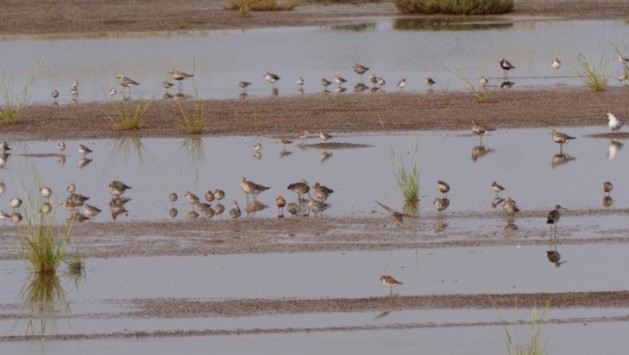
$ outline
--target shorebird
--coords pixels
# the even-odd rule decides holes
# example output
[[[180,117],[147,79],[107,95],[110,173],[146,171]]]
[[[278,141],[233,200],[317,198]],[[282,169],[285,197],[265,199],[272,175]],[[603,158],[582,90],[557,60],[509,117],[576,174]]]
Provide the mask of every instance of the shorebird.
[[[15,223],[16,224],[20,222],[23,218],[22,214],[19,213],[19,212],[15,212],[11,214],[10,218],[11,222]]]
[[[511,197],[509,197],[503,201],[503,212],[508,216],[506,217],[511,217],[515,216],[516,213],[520,211],[515,200],[511,199]]]
[[[65,143],[62,141],[60,142],[58,142],[56,146],[56,149],[60,151],[64,151],[66,147]]]
[[[303,77],[300,76],[297,80],[296,82],[297,84],[300,88],[303,87],[304,83],[304,81]]]
[[[370,88],[368,86],[361,82],[355,85],[353,89],[355,93],[361,93],[365,91]]]
[[[482,142],[482,137],[488,132],[495,131],[495,128],[475,121],[476,120],[472,120],[472,131],[476,134],[480,136],[481,144]]]
[[[196,195],[188,191],[184,196],[187,202],[191,204],[193,204],[198,201],[199,201],[199,197]]]
[[[83,206],[83,208],[85,215],[91,218],[91,217],[95,217],[97,215],[101,212],[101,209],[87,203],[86,202]]]
[[[178,70],[173,68],[169,73],[172,77],[175,80],[179,82],[179,90],[180,94],[182,92],[182,88],[183,80],[187,78],[194,77],[194,74],[189,74]]]
[[[480,76],[479,80],[479,84],[480,83],[482,87],[486,87],[489,83],[489,80],[485,77],[484,76]]]
[[[325,142],[330,139],[334,137],[333,136],[325,131],[320,131],[319,135],[321,139]]]
[[[326,201],[329,194],[335,192],[331,189],[323,185],[321,185],[317,182],[316,181],[312,188],[315,196],[316,197],[321,201]]]
[[[126,215],[128,211],[126,209],[124,206],[110,206],[110,212],[113,220],[116,220],[118,216],[125,214]]]
[[[162,80],[162,87],[167,90],[169,90],[173,85],[174,87],[174,83],[164,80],[163,82]]]
[[[611,191],[613,190],[613,185],[611,182],[607,181],[606,181],[602,184],[602,188],[604,192],[605,197],[606,196],[609,196]]]
[[[73,193],[76,191],[76,185],[73,183],[69,183],[66,188],[66,191],[72,194]]]
[[[208,190],[204,196],[206,202],[211,203],[215,200],[215,196],[213,192],[210,190]]]
[[[308,203],[308,207],[314,214],[316,219],[319,213],[321,213],[326,210],[329,206],[327,203],[313,199],[311,198]]]
[[[3,152],[5,152],[11,150],[10,146],[9,146],[8,142],[4,141],[1,143],[0,144],[0,150],[1,148]]]
[[[392,293],[393,287],[395,287],[404,284],[391,276],[389,275],[383,275],[380,277],[380,281],[385,285],[389,287],[390,287],[390,295],[394,294]]]
[[[40,193],[44,199],[48,199],[50,198],[52,194],[52,190],[48,187],[41,187],[40,189]]]
[[[253,150],[257,152],[261,150],[262,148],[262,144],[259,142],[256,143],[252,146]]]
[[[251,83],[246,81],[240,81],[239,83],[239,87],[243,89],[243,93],[246,93],[246,88],[251,85]]]
[[[621,56],[623,55],[618,54],[618,59],[621,64],[626,65],[628,62],[629,64],[629,58],[625,57]]]
[[[231,206],[230,212],[230,216],[232,219],[236,219],[240,217],[241,215],[241,211],[237,201],[233,201],[232,208]]]
[[[343,84],[347,82],[348,81],[344,78],[338,75],[335,75],[334,80],[338,85],[339,87],[343,85]]]
[[[433,201],[433,207],[439,212],[441,212],[445,210],[449,207],[450,201],[448,198],[435,198]]]
[[[18,197],[14,197],[9,200],[10,207],[11,207],[15,210],[19,208],[22,204],[22,200]]]
[[[282,196],[278,196],[276,199],[276,205],[278,208],[278,217],[283,217],[283,209],[286,205],[286,201]]]
[[[493,181],[491,185],[492,190],[493,190],[496,192],[496,196],[498,196],[498,194],[502,191],[506,189],[495,181]]]
[[[368,71],[370,68],[360,64],[354,64],[352,67],[355,73],[361,76],[361,80],[362,82],[362,77],[364,73]]]
[[[618,131],[624,124],[624,122],[622,121],[617,119],[615,115],[611,113],[607,113],[606,115],[609,121],[608,124],[612,132]]]
[[[123,206],[132,199],[121,196],[117,196],[111,199],[109,205],[111,207],[119,207]]]
[[[52,205],[49,203],[51,202],[43,202],[41,207],[40,208],[40,213],[44,215],[45,215],[49,214],[52,210]]]
[[[557,58],[555,58],[552,63],[552,67],[555,69],[559,69],[561,65],[561,61]]]
[[[221,215],[225,210],[225,206],[219,203],[213,207],[213,209],[216,215]]]
[[[55,89],[56,90],[54,90],[51,92],[51,96],[56,100],[59,96],[59,91]]]
[[[280,78],[279,76],[273,73],[267,72],[263,76],[266,80],[274,86],[275,84]]]
[[[401,91],[406,86],[407,82],[405,78],[401,79],[397,84],[397,86]]]
[[[68,202],[69,202],[78,206],[82,206],[85,202],[86,201],[90,199],[89,197],[76,193],[71,193],[69,197],[65,200]]]
[[[257,184],[255,182],[248,180],[244,177],[243,176],[240,185],[242,191],[247,195],[247,200],[249,197],[249,195],[253,195],[254,200],[255,199],[257,195],[269,189],[269,187]]]
[[[516,82],[506,80],[501,83],[500,88],[503,89],[507,88],[508,89],[512,87],[515,83]]]
[[[289,190],[298,194],[298,201],[300,205],[301,203],[302,194],[308,194],[309,198],[310,197],[309,190],[310,192],[310,187],[306,180],[302,179],[302,181],[289,184],[287,188]]]
[[[503,70],[503,77],[506,79],[508,76],[508,71],[515,68],[509,61],[503,58],[501,58],[499,62],[500,66]]]
[[[332,84],[332,82],[331,82],[325,78],[322,78],[321,81],[321,85],[325,88],[323,89],[327,89],[328,86]]]
[[[406,213],[402,213],[395,210],[388,206],[376,201],[376,203],[382,207],[382,208],[391,213],[391,217],[395,219],[397,222],[402,223],[404,217],[415,218],[417,218],[417,216],[410,215]]]
[[[378,86],[383,87],[386,83],[385,79],[382,77],[378,77],[376,83]]]
[[[553,224],[553,227],[556,235],[556,230],[557,224],[561,216],[560,210],[567,210],[558,204],[557,204],[553,210],[548,213],[547,220],[546,224]]]
[[[428,77],[424,79],[424,81],[429,88],[433,86],[435,83],[436,85],[436,80],[435,82],[432,78]]]
[[[78,150],[78,151],[84,155],[84,157],[88,154],[94,152],[91,149],[84,145],[80,144],[79,143]]]
[[[564,144],[565,144],[572,140],[576,139],[576,137],[570,136],[564,133],[559,132],[554,129],[552,129],[550,133],[552,138],[553,142],[560,144],[560,152],[562,152],[563,143]]]
[[[178,200],[178,196],[175,192],[169,194],[169,201],[172,203],[176,202]]]
[[[140,85],[139,83],[121,74],[120,74],[116,76],[118,83],[122,86],[123,96],[124,98],[124,89],[127,88],[130,90],[132,87]]]
[[[560,267],[562,263],[563,264],[568,260],[563,261],[559,261],[561,260],[561,254],[556,250],[548,250],[547,253],[547,258],[549,262],[553,263],[556,267]]]
[[[369,82],[374,85],[377,85],[378,83],[378,77],[377,79],[376,75],[372,74],[368,77]]]
[[[225,196],[225,192],[224,191],[219,189],[215,189],[213,193],[216,200],[219,201],[223,200]]]
[[[310,131],[306,130],[302,132],[301,132],[298,137],[298,138],[302,140],[308,138],[309,136],[309,132]]]
[[[291,144],[294,142],[292,141],[287,139],[281,138],[283,139],[279,139],[279,141],[278,141],[281,145],[285,147],[286,145]]]
[[[78,88],[73,88],[70,93],[71,94],[71,98],[73,102],[76,102],[78,100],[79,94]]]
[[[437,180],[439,192],[440,191],[447,199],[447,193],[449,192],[450,188],[448,184],[445,181],[441,180]]]
[[[291,202],[286,205],[286,207],[287,211],[293,216],[294,216],[298,214],[302,214],[303,212],[302,208],[298,204],[294,202]]]
[[[621,82],[625,80],[629,79],[629,73],[624,73],[619,76],[618,75],[618,80]]]
[[[127,189],[131,189],[131,187],[122,182],[117,180],[114,180],[108,185],[110,189],[110,193],[115,196],[119,196],[124,193]]]

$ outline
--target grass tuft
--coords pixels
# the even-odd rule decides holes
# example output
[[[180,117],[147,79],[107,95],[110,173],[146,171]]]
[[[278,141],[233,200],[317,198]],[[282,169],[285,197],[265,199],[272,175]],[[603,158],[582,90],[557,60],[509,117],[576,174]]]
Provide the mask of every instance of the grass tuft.
[[[121,104],[112,104],[112,109],[105,112],[106,115],[114,127],[124,130],[133,130],[141,128],[143,116],[150,106],[148,102],[141,100],[136,101],[134,104],[129,103],[128,100],[123,100]]]
[[[511,12],[513,10],[514,0],[394,0],[394,3],[400,11],[410,13],[435,14],[477,15],[499,14]]]
[[[287,11],[292,10],[299,5],[300,1],[298,0],[229,0],[225,8],[231,10],[236,10],[240,11],[243,15],[247,15],[251,11]]]
[[[606,73],[606,62],[603,55],[596,64],[592,63],[584,54],[580,53],[578,54],[577,59],[578,66],[576,75],[578,80],[584,83],[586,87],[595,92],[604,92],[606,89],[609,77]]]
[[[202,134],[205,124],[205,108],[203,104],[199,102],[195,102],[193,106],[188,110],[184,109],[183,105],[178,101],[178,104],[182,115],[179,123],[181,128],[185,131],[190,134],[194,134],[198,135]]]
[[[420,192],[420,184],[419,167],[417,159],[418,143],[415,143],[414,148],[409,144],[407,153],[410,155],[409,159],[411,162],[408,169],[403,158],[395,153],[393,146],[389,143],[389,156],[393,167],[396,180],[404,197],[404,199],[410,210],[417,206],[416,202],[419,200]],[[382,128],[386,131],[384,123],[380,117],[378,116]]]
[[[29,76],[28,72],[26,72],[24,82],[21,90],[19,94],[15,94],[13,86],[13,81],[5,72],[3,78],[4,100],[4,106],[0,106],[0,119],[6,124],[15,124],[20,121],[28,104],[30,96],[30,89],[32,86],[40,66],[40,61],[37,65],[32,75]]]
[[[506,348],[506,353],[510,355],[542,355],[546,353],[546,343],[541,340],[541,326],[543,323],[544,318],[550,302],[547,302],[544,308],[540,312],[534,306],[531,311],[531,320],[527,333],[520,326],[520,320],[516,318],[515,334],[512,335],[508,328],[504,327],[505,334],[504,335],[503,342]]]
[[[496,101],[495,96],[485,89],[487,88],[482,88],[481,90],[477,90],[474,85],[470,81],[470,80],[461,73],[457,71],[453,70],[449,70],[452,74],[456,76],[458,80],[459,80],[478,103],[492,103]]]

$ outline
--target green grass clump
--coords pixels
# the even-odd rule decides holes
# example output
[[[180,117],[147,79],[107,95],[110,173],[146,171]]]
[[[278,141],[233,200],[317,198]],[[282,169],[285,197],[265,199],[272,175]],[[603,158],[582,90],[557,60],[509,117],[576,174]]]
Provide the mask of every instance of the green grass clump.
[[[124,130],[131,130],[138,129],[141,127],[143,116],[150,106],[148,102],[141,100],[136,101],[134,104],[129,103],[128,100],[123,100],[122,104],[113,104],[112,109],[106,112],[107,117],[112,123],[114,127]]]
[[[601,92],[605,91],[609,77],[606,73],[606,62],[603,55],[596,64],[592,63],[586,56],[581,53],[577,57],[578,68],[577,69],[577,79],[584,83],[586,87],[595,92]]]
[[[300,4],[299,0],[230,0],[226,6],[227,9],[240,11],[244,15],[248,14],[250,10],[251,11],[288,11],[293,9]]]
[[[519,319],[516,320],[517,323],[515,333],[512,335],[505,325],[504,329],[505,333],[503,341],[508,355],[541,355],[546,354],[546,343],[541,340],[541,327],[549,304],[548,302],[540,312],[534,306],[531,311],[531,320],[528,328],[528,332],[523,331],[519,325]]]
[[[182,19],[178,21],[178,28],[182,30],[187,29],[189,26],[189,22],[186,20]]]
[[[488,103],[495,102],[495,97],[485,88],[480,89],[482,90],[477,90],[467,77],[465,77],[462,73],[455,71],[451,71],[470,93],[478,103]]]
[[[3,78],[4,100],[4,105],[0,107],[0,119],[6,124],[16,124],[23,116],[24,111],[28,105],[28,103],[30,96],[30,89],[32,86],[39,68],[39,62],[32,75],[25,74],[24,82],[21,90],[19,94],[15,93],[13,87],[13,82],[9,76],[5,73]]]
[[[202,134],[205,124],[205,109],[203,103],[196,102],[190,109],[186,110],[180,102],[179,107],[182,115],[179,122],[181,128],[185,131],[190,134]]]
[[[436,14],[478,15],[501,14],[511,12],[514,5],[513,0],[393,0],[396,7],[403,12],[411,13]]]

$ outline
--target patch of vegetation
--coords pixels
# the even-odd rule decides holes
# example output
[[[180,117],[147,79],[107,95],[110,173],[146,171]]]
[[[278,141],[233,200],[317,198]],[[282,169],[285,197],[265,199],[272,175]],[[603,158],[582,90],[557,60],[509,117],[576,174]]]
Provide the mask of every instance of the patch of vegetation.
[[[300,0],[229,0],[226,6],[226,9],[234,10],[238,10],[244,15],[248,14],[250,10],[251,11],[288,11],[293,9],[300,4]]]
[[[515,334],[512,334],[506,326],[504,328],[505,333],[503,341],[508,355],[541,355],[546,354],[546,343],[541,338],[541,326],[543,323],[544,318],[550,302],[547,302],[544,308],[540,312],[534,306],[531,311],[531,320],[528,328],[528,332],[524,331],[520,325],[520,320],[516,318],[516,325]]]
[[[402,157],[397,155],[392,146],[389,142],[389,156],[391,161],[398,186],[399,186],[409,210],[413,210],[413,207],[417,207],[416,203],[419,199],[420,193],[420,184],[419,167],[417,159],[418,143],[415,143],[413,148],[409,143],[407,154],[409,154],[410,165],[407,168],[407,165]],[[379,116],[380,123],[384,131],[386,131],[384,123]]]
[[[0,119],[6,124],[15,124],[22,118],[24,111],[28,105],[28,103],[30,96],[30,89],[32,86],[41,63],[39,61],[32,75],[30,75],[26,71],[24,82],[21,90],[19,94],[14,91],[12,78],[5,73],[4,74],[3,82],[4,96],[4,106],[0,106]]]
[[[179,107],[182,115],[179,122],[182,129],[190,134],[196,134],[198,135],[202,133],[205,125],[205,109],[203,104],[199,102],[195,102],[190,109],[184,109],[183,105],[178,101]]]
[[[495,102],[495,98],[484,86],[481,90],[477,90],[475,86],[470,82],[468,78],[458,71],[450,70],[451,73],[457,77],[457,78],[464,86],[470,93],[478,103],[488,103]]]
[[[189,22],[187,20],[183,19],[182,19],[178,21],[178,28],[182,30],[184,30],[188,28],[189,26]]]
[[[501,14],[513,11],[513,0],[394,0],[394,3],[400,11],[410,13],[433,14],[477,15]]]
[[[609,77],[606,73],[606,62],[604,56],[601,56],[596,64],[592,63],[584,54],[580,53],[577,57],[577,62],[578,66],[576,75],[578,80],[584,83],[585,86],[591,90],[597,92],[601,92],[605,91]]]
[[[105,112],[108,119],[112,122],[113,126],[123,130],[131,130],[138,129],[141,127],[143,116],[150,106],[148,102],[141,100],[136,101],[134,104],[128,102],[128,100],[123,100],[122,104],[112,104],[112,109]]]

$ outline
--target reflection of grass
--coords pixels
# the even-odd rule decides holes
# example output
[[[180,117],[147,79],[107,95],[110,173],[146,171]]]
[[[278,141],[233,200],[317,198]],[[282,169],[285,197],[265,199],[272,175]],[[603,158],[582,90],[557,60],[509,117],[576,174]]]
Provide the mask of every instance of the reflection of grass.
[[[39,68],[40,64],[39,61],[31,77],[26,73],[23,85],[19,95],[15,94],[12,87],[12,81],[6,73],[4,75],[4,106],[0,106],[0,119],[6,124],[15,124],[22,118],[24,111],[28,105],[29,97],[30,97],[29,92],[32,86]]]
[[[430,14],[438,13],[445,14],[472,15],[498,14],[511,12],[513,8],[513,0],[394,0],[394,3],[399,10],[403,12]]]
[[[118,138],[113,141],[112,156],[116,156],[120,155],[124,156],[125,160],[128,160],[131,155],[134,154],[138,156],[138,160],[140,165],[144,165],[143,152],[145,148],[143,144],[141,139],[137,137],[121,137],[123,138]]]
[[[584,83],[585,86],[591,90],[597,92],[602,92],[606,90],[608,80],[608,76],[606,73],[606,63],[603,55],[599,60],[598,63],[594,64],[590,61],[587,58],[584,54],[580,53],[577,57],[578,68],[577,69],[577,79]]]
[[[504,329],[505,333],[503,341],[506,348],[506,353],[510,355],[542,355],[546,353],[546,343],[541,341],[541,326],[543,323],[544,318],[550,302],[547,302],[544,308],[540,312],[534,306],[531,311],[531,320],[528,332],[523,331],[520,326],[520,320],[516,318],[515,334],[512,335],[505,325]]]
[[[30,316],[26,331],[26,335],[41,335],[54,334],[56,330],[56,319],[61,315],[70,315],[70,308],[65,296],[65,291],[57,275],[53,274],[33,274],[23,287],[21,294]]]
[[[389,156],[394,169],[397,182],[404,196],[405,201],[412,209],[413,203],[419,200],[420,188],[419,166],[417,160],[418,143],[415,144],[413,149],[409,143],[408,149],[408,153],[410,156],[411,164],[407,167],[402,157],[396,154],[390,142],[389,143]],[[382,127],[384,131],[385,129],[384,123],[380,117],[379,118]]]
[[[464,86],[470,93],[478,103],[490,103],[495,101],[495,97],[489,92],[485,89],[477,90],[467,77],[466,77],[461,73],[452,69],[450,72],[457,77],[457,78]]]
[[[111,122],[113,126],[123,130],[130,130],[139,129],[141,126],[143,117],[150,105],[147,101],[139,100],[132,104],[127,101],[129,100],[123,100],[122,104],[112,104],[112,108],[108,111],[104,112]]]
[[[192,137],[184,140],[180,145],[182,153],[185,157],[190,159],[194,166],[194,177],[195,185],[199,179],[199,175],[198,168],[196,163],[206,161],[203,140],[199,137]],[[182,162],[185,160],[181,159],[180,161]],[[192,171],[189,172],[192,173]]]

